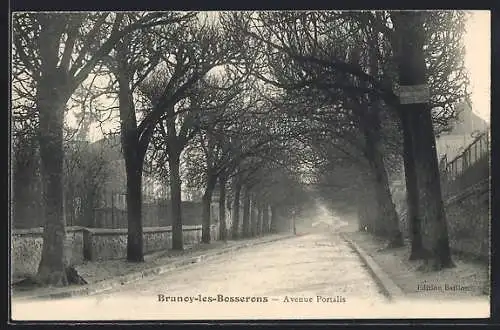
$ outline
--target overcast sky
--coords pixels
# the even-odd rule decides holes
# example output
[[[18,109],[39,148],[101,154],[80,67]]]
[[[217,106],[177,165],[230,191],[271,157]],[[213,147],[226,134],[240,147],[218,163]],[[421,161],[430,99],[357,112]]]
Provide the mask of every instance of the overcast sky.
[[[470,75],[473,111],[488,122],[490,122],[490,77],[491,73],[490,66],[491,59],[490,40],[490,11],[472,11],[472,16],[468,21],[466,26],[467,30],[464,42],[466,49],[465,63]]]

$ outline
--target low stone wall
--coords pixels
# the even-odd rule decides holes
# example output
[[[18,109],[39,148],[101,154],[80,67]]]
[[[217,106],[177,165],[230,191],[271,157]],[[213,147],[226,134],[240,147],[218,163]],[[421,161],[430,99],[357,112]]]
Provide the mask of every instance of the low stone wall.
[[[453,251],[479,259],[488,260],[490,251],[490,193],[488,181],[484,181],[445,201],[445,208],[450,244],[450,246]],[[409,229],[406,211],[404,209],[400,215],[401,222],[400,227],[405,237],[409,237]]]
[[[75,265],[80,264],[85,260],[98,260],[117,259],[126,257],[127,235],[127,229],[115,229],[72,227],[66,227],[67,232],[65,244],[65,257],[66,263]],[[43,228],[34,228],[32,229],[19,229],[13,231],[11,239],[11,273],[13,278],[36,274],[41,258],[43,235]],[[144,254],[171,248],[172,240],[172,231],[170,226],[166,227],[149,227],[143,228],[144,246]],[[183,236],[184,244],[195,244],[201,241],[201,225],[183,226]],[[211,240],[219,240],[218,225],[211,225]]]
[[[43,238],[43,228],[33,228],[31,229],[22,229],[14,230],[11,237],[11,273],[14,278],[36,273],[41,259]],[[80,227],[67,227],[66,230],[67,231],[65,243],[65,262],[69,264],[78,264],[83,262],[84,258],[83,254],[84,242],[84,228]]]
[[[446,206],[446,212],[450,242],[452,250],[484,260],[488,260],[490,251],[490,192],[488,183],[484,183],[475,186],[459,195],[447,201]]]

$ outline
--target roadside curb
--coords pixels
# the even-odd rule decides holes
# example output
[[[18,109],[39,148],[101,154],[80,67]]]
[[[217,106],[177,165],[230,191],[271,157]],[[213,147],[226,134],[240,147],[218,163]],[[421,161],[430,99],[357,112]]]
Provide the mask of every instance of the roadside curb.
[[[226,248],[213,252],[191,257],[181,260],[175,261],[166,265],[153,267],[140,271],[116,277],[91,284],[70,289],[66,289],[56,292],[27,296],[16,297],[11,295],[12,300],[20,301],[42,299],[68,298],[78,296],[87,296],[107,291],[122,285],[128,284],[147,277],[167,273],[174,270],[187,267],[200,262],[212,259],[218,256],[245,248],[264,244],[278,241],[295,237],[297,237],[292,234],[256,242],[250,242]]]
[[[372,257],[357,244],[343,233],[341,233],[341,236],[351,247],[360,257],[379,286],[382,290],[384,294],[389,300],[393,301],[404,298],[405,295],[401,288],[394,283],[387,274],[374,260]]]

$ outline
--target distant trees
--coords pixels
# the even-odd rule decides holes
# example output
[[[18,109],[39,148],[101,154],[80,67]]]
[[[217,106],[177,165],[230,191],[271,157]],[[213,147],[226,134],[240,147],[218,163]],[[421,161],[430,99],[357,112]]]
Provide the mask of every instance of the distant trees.
[[[240,120],[238,116],[244,111],[241,101],[244,90],[243,86],[237,82],[222,82],[226,77],[220,78],[212,77],[200,82],[198,88],[196,106],[203,111],[198,114],[198,131],[187,151],[188,153],[189,185],[203,189],[202,202],[202,242],[209,243],[211,239],[210,234],[210,208],[212,201],[212,195],[218,183],[221,194],[220,204],[222,210],[220,222],[220,232],[222,239],[225,239],[225,188],[228,178],[227,169],[229,165],[232,149],[231,140],[238,133],[230,131],[230,127]]]
[[[220,212],[220,233],[223,240],[226,234],[225,214],[226,194],[226,186],[230,180],[232,184],[232,219],[233,223],[232,234],[234,238],[239,236],[240,197],[243,190],[243,236],[250,236],[250,229],[251,205],[255,200],[250,191],[258,172],[267,166],[273,153],[282,152],[278,142],[287,138],[278,131],[273,131],[272,127],[284,125],[272,114],[276,111],[271,104],[258,95],[258,90],[254,85],[245,83],[240,85],[234,84],[232,89],[219,90],[219,105],[207,106],[202,106],[201,109],[210,109],[200,113],[200,131],[186,150],[187,154],[188,185],[204,189],[202,218],[204,234],[202,238],[205,243],[210,242],[210,207],[213,192],[218,185],[220,192],[219,198]],[[207,99],[201,91],[199,95],[200,105]],[[208,86],[203,91],[211,90]]]
[[[399,100],[394,90],[400,82],[398,78],[399,66],[405,59],[400,50],[404,44],[398,31],[395,27],[399,12],[337,12],[333,11],[324,13],[312,12],[263,13],[253,15],[242,13],[235,13],[235,25],[245,29],[245,32],[266,45],[267,62],[271,63],[259,77],[286,90],[302,90],[306,92],[315,88],[331,95],[334,99],[344,98],[368,100],[378,100],[384,103],[389,111],[399,112],[398,108]],[[434,125],[439,129],[448,119],[454,103],[466,97],[466,87],[467,81],[463,67],[463,48],[461,44],[464,16],[463,12],[443,12],[423,13],[420,41],[428,74],[426,78],[429,83],[431,94],[430,106]],[[404,173],[411,173],[413,170],[407,156],[414,148],[408,144],[411,133],[403,118],[402,131],[405,136],[404,147],[407,167]],[[422,185],[418,188],[410,184],[407,188],[409,194],[434,194]],[[446,29],[437,24],[438,20],[445,22]],[[420,121],[412,120],[411,125],[420,126]],[[439,204],[439,196],[435,195],[434,202]],[[435,215],[431,217],[440,223],[440,218]],[[377,70],[373,65],[375,60],[379,62]],[[443,267],[448,263],[438,263]],[[416,198],[408,198],[414,202]]]
[[[93,212],[95,208],[99,206],[101,196],[104,185],[111,173],[112,169],[111,165],[106,157],[106,150],[102,148],[97,148],[91,145],[88,141],[78,140],[65,144],[64,176],[65,180],[64,187],[66,217],[70,217],[73,225],[93,226]]]
[[[12,207],[12,224],[16,227],[23,227],[35,224],[38,225],[42,223],[34,216],[40,214],[41,206],[41,201],[40,194],[42,193],[39,169],[39,150],[37,141],[35,135],[21,135],[17,136],[13,134],[12,139],[12,182],[13,186]]]

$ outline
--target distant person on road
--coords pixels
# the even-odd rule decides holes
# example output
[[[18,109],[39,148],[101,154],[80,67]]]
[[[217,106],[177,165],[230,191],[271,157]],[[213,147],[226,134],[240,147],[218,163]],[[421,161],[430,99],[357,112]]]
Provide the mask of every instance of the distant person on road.
[[[292,218],[293,232],[295,236],[296,234],[296,211],[294,210],[292,210]]]

